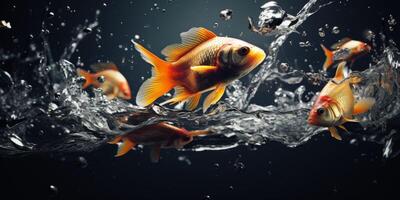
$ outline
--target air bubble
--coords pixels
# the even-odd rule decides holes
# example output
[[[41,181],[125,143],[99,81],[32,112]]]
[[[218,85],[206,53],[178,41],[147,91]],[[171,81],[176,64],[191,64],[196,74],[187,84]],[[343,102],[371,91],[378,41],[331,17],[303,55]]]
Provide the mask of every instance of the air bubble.
[[[335,26],[332,28],[332,33],[335,34],[339,34],[340,32],[340,31],[339,27]]]
[[[221,19],[226,21],[231,19],[232,17],[233,11],[230,9],[223,9],[225,10],[221,10],[219,15]]]
[[[324,28],[319,28],[318,31],[319,36],[321,37],[325,37],[325,33],[323,29]]]

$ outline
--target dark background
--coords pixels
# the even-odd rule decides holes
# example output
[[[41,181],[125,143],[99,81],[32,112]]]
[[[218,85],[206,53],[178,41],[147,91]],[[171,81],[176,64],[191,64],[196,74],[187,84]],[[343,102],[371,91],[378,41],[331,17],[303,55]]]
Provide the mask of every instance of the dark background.
[[[364,142],[351,146],[347,138],[343,141],[335,141],[326,134],[320,134],[300,147],[292,148],[273,142],[256,148],[244,147],[221,151],[191,152],[163,151],[160,164],[150,164],[147,151],[132,151],[122,158],[114,158],[115,146],[107,145],[94,152],[63,155],[30,155],[22,157],[0,157],[0,199],[79,199],[89,197],[93,199],[311,199],[317,198],[330,199],[362,198],[367,199],[385,199],[398,194],[400,161],[399,156],[385,161],[382,157],[382,145]],[[0,18],[11,21],[13,30],[0,30],[0,47],[5,53],[18,52],[29,55],[29,43],[40,43],[39,35],[41,28],[41,22],[45,20],[50,30],[49,39],[53,55],[56,60],[71,39],[73,28],[87,20],[93,21],[96,10],[100,10],[100,33],[96,30],[81,43],[72,60],[75,63],[83,62],[83,66],[100,61],[114,61],[129,80],[134,95],[144,78],[149,76],[150,66],[142,61],[132,47],[130,41],[137,33],[141,38],[140,42],[157,54],[165,45],[179,41],[179,33],[195,26],[203,26],[219,34],[240,38],[261,47],[265,48],[272,39],[262,37],[248,31],[246,17],[251,16],[257,19],[263,1],[229,1],[225,0],[213,1],[185,1],[181,0],[167,1],[37,1],[1,1],[0,6]],[[299,32],[307,31],[306,38],[294,33],[280,52],[280,60],[296,68],[307,70],[310,63],[317,70],[324,60],[323,52],[319,50],[319,42],[329,45],[345,36],[362,40],[365,29],[370,29],[376,32],[382,31],[389,37],[399,42],[398,29],[390,32],[382,18],[387,19],[390,13],[398,20],[396,1],[353,0],[354,1],[337,1],[312,16],[299,28]],[[288,1],[277,1],[288,12],[294,14],[305,4],[306,0]],[[228,7],[233,10],[233,19],[225,22],[218,18],[219,11]],[[272,103],[273,99],[267,99],[265,93],[259,92],[254,102],[265,105]],[[318,36],[318,29],[326,24],[330,25],[328,30],[324,28],[327,36],[323,38]],[[309,48],[300,48],[298,42],[308,40],[314,45]],[[369,59],[365,58],[355,64],[360,68],[368,64]],[[330,34],[332,26],[338,26],[341,31],[338,35]],[[179,160],[178,156],[186,156],[192,164]],[[78,160],[79,155],[87,159],[88,166]],[[54,12],[55,16],[48,19],[48,11]],[[290,87],[278,82],[273,88],[279,86]],[[51,190],[50,185],[55,185],[58,191]],[[219,24],[217,28],[213,28],[215,21]],[[8,66],[9,71],[18,70]],[[161,8],[155,9],[154,2]]]

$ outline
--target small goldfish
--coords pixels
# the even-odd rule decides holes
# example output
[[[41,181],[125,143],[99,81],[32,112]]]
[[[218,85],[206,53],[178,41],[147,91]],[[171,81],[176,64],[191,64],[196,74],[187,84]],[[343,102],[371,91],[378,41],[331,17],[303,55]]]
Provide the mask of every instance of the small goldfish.
[[[223,95],[227,84],[246,75],[261,63],[265,59],[266,55],[262,49],[241,40],[227,37],[219,37],[212,32],[204,28],[192,28],[187,32],[181,33],[182,43],[169,45],[162,50],[162,54],[166,56],[166,61],[162,60],[139,44],[134,42],[135,47],[145,61],[153,65],[152,77],[144,82],[139,89],[136,100],[137,105],[144,107],[149,105],[157,99],[174,88],[175,93],[173,98],[164,102],[163,104],[172,103],[186,102],[186,110],[192,110],[196,108],[200,100],[202,93],[212,90],[203,103],[203,113],[209,108],[209,106],[216,103]]]
[[[359,56],[367,53],[371,51],[371,47],[367,44],[363,42],[352,40],[349,38],[344,38],[337,43],[332,46],[333,51],[329,50],[325,46],[321,44],[321,46],[325,54],[326,58],[323,68],[325,71],[327,70],[333,65],[340,62],[345,61],[350,61],[354,62],[355,58]]]
[[[332,137],[341,140],[341,137],[335,127],[339,127],[347,131],[343,124],[347,122],[359,122],[353,118],[353,115],[358,115],[367,112],[375,103],[375,98],[367,98],[361,99],[356,102],[350,85],[359,83],[362,79],[360,77],[352,76],[345,78],[344,73],[346,62],[341,62],[338,66],[335,77],[327,83],[320,93],[311,110],[308,119],[308,123],[314,125],[319,126],[328,127]]]
[[[119,144],[122,140],[122,144],[120,144],[117,152],[116,157],[122,156],[137,145],[140,144],[152,147],[150,155],[152,162],[158,162],[160,155],[160,148],[174,148],[178,149],[191,142],[194,136],[204,135],[210,132],[205,130],[189,131],[183,128],[179,128],[169,124],[162,122],[161,123],[149,125],[139,128],[133,131],[116,137],[113,141],[109,142],[109,144]]]
[[[131,91],[128,82],[124,76],[120,73],[116,65],[112,63],[97,63],[99,64],[92,65],[91,68],[96,73],[90,73],[82,69],[77,68],[77,72],[79,76],[83,76],[86,80],[85,84],[83,86],[84,89],[91,85],[96,88],[101,88],[106,95],[107,95],[108,99],[113,99],[117,97],[125,99],[131,99]],[[101,77],[105,78],[101,81]]]

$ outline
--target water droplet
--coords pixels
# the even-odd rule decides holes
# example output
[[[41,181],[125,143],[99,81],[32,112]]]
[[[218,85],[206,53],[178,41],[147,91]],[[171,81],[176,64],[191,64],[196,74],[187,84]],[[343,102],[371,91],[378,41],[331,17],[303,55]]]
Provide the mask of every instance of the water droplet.
[[[310,47],[311,45],[312,44],[308,41],[304,42],[299,42],[299,46],[303,48],[306,47]]]
[[[49,188],[50,190],[50,194],[53,198],[54,197],[58,195],[58,188],[56,186],[52,185],[51,184]]]
[[[335,34],[339,34],[340,32],[340,31],[339,27],[335,26],[332,28],[332,33]]]
[[[93,31],[92,30],[90,27],[88,27],[83,30],[85,33],[89,33]]]
[[[139,40],[140,39],[140,35],[136,34],[135,34],[134,38],[135,40]]]
[[[164,9],[163,7],[162,12],[164,12],[165,14],[166,10],[165,7]]]
[[[392,14],[389,15],[388,24],[391,26],[393,26],[397,24],[397,23],[393,16],[392,15]]]
[[[325,33],[323,29],[324,28],[319,28],[318,31],[319,36],[321,37],[325,37]]]
[[[216,21],[213,25],[214,30],[215,29],[218,28],[219,25]]]
[[[86,168],[88,166],[88,162],[87,161],[83,156],[79,156],[78,159],[79,164],[81,168]]]
[[[47,17],[50,18],[54,17],[56,15],[52,12],[48,12]]]
[[[105,7],[107,7],[107,3],[105,3],[101,4]]]
[[[325,28],[328,29],[329,29],[329,25],[327,24],[325,24]]]
[[[233,11],[230,9],[225,9],[220,11],[220,15],[219,15],[221,19],[227,21],[225,20],[230,20],[232,17]]]

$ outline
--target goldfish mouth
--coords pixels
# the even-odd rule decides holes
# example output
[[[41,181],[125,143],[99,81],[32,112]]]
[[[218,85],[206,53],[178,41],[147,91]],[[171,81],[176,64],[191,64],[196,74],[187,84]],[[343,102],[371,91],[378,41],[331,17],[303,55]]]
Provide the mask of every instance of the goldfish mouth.
[[[253,54],[251,55],[250,55],[253,59],[251,60],[250,65],[249,64],[251,70],[258,66],[264,61],[266,57],[266,53],[261,49],[257,48],[259,47],[254,47],[257,49],[255,49]]]
[[[307,119],[308,124],[313,125],[317,125],[317,123],[315,119],[316,118],[312,116],[308,116],[310,117]]]

